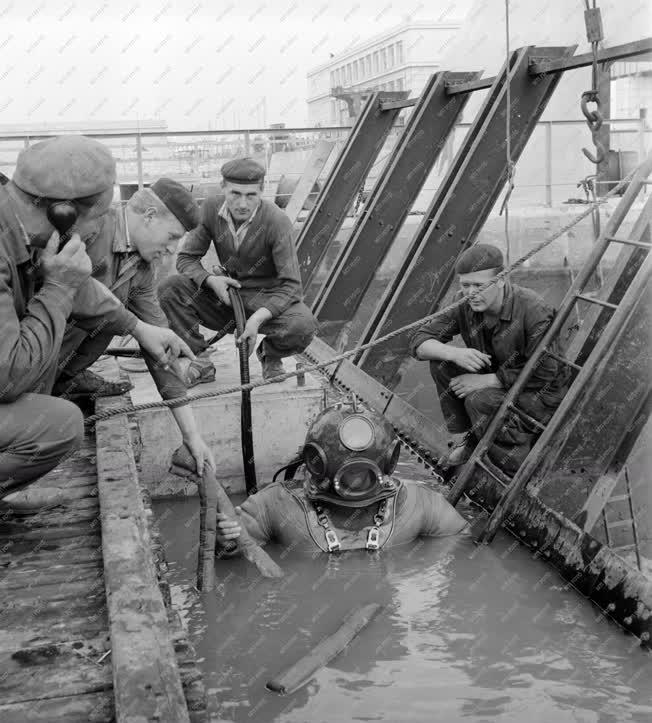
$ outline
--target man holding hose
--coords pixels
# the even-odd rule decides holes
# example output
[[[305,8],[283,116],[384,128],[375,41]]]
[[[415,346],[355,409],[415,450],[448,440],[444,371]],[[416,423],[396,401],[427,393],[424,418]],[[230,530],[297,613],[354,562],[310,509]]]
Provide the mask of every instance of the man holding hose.
[[[235,324],[228,292],[230,285],[240,290],[247,320],[242,338],[248,341],[251,354],[259,332],[267,336],[256,350],[265,380],[284,374],[282,358],[302,352],[311,341],[316,329],[316,321],[304,303],[293,229],[290,220],[274,203],[261,199],[265,169],[251,158],[229,161],[222,168],[224,197],[207,198],[202,204],[200,224],[187,235],[177,259],[178,275],[170,276],[159,285],[159,300],[172,329],[185,340],[198,357],[188,368],[188,386],[213,380],[216,371],[206,353],[208,343],[198,329],[200,325],[217,332],[220,337],[234,332]],[[220,264],[210,273],[201,263],[212,242]]]

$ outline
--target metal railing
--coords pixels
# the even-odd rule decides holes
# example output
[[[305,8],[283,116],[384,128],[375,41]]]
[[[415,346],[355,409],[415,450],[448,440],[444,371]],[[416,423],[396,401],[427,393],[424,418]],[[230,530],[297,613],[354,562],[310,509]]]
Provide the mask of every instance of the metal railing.
[[[327,127],[263,128],[176,131],[171,130],[103,132],[85,134],[99,140],[108,141],[118,164],[120,182],[128,183],[131,178],[141,189],[147,181],[165,174],[214,181],[219,177],[219,163],[238,155],[257,155],[267,166],[273,154],[299,150],[309,151],[319,139],[345,140],[352,126],[329,126]],[[576,180],[557,178],[554,160],[554,130],[564,127],[583,126],[584,120],[551,120],[539,122],[537,127],[543,131],[542,168],[534,184],[521,177],[520,189],[543,188],[543,203],[550,208],[553,204],[555,188],[562,186],[569,188],[576,186]],[[644,109],[638,119],[605,119],[605,124],[611,126],[612,146],[623,145],[622,139],[627,138],[627,152],[636,154],[636,162],[645,157],[648,144],[649,129]],[[58,134],[54,133],[18,134],[0,135],[0,170],[12,170],[19,151],[31,143]],[[374,181],[375,175],[391,154],[392,143],[391,139],[374,165],[367,183],[369,187]],[[470,127],[471,123],[458,123],[453,135],[459,138]],[[283,169],[283,176],[301,175],[301,168],[291,169]],[[401,134],[402,126],[394,128],[394,141]],[[425,187],[424,191],[433,192],[435,187]]]

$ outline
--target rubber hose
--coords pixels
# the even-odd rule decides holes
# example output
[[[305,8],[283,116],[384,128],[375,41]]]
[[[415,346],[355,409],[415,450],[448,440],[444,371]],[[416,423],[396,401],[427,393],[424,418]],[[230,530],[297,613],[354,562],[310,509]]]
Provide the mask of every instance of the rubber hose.
[[[241,400],[241,442],[246,489],[248,496],[257,492],[257,483],[255,466],[252,428],[251,395],[251,390],[243,390]],[[246,316],[241,297],[237,289],[230,285],[228,291],[234,314],[238,337],[243,334],[246,323]],[[244,341],[239,347],[240,382],[244,385],[250,383],[249,360],[249,346],[248,341]]]

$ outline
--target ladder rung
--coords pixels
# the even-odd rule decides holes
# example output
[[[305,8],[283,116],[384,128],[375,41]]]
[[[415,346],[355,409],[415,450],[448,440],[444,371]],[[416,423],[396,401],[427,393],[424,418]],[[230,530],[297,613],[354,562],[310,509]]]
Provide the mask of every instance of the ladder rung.
[[[481,467],[504,487],[508,487],[513,480],[503,472],[486,458],[478,458],[475,463]]]
[[[614,496],[610,497],[607,501],[607,504],[614,502],[618,502],[627,501],[630,499],[628,495],[617,495],[619,496]]]
[[[590,303],[594,303],[605,307],[613,310],[617,309],[617,305],[595,298],[591,297],[581,294],[577,294],[576,298]]]
[[[641,248],[652,249],[652,245],[648,243],[626,239],[623,239],[615,237],[607,237],[607,241],[612,242],[639,247]]]
[[[550,356],[560,362],[578,371],[579,371],[583,368],[581,366],[572,362],[566,358],[549,350],[546,347],[543,351]]]
[[[634,521],[630,518],[626,519],[612,522],[607,522],[607,527],[610,529],[628,526],[632,526]]]
[[[508,408],[515,413],[524,421],[542,432],[545,428],[545,425],[541,423],[537,420],[529,415],[521,409],[512,403],[508,403]]]

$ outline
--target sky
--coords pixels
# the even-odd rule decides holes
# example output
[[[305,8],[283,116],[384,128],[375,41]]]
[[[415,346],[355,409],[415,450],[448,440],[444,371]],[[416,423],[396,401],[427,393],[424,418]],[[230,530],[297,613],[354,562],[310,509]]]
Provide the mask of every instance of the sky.
[[[486,74],[495,73],[504,59],[504,0],[296,0],[156,0],[0,0],[0,52],[4,61],[0,69],[0,125],[8,124],[158,119],[179,130],[259,127],[283,121],[289,128],[307,125],[307,72],[351,46],[406,21],[467,21],[443,59],[442,66],[456,70],[484,68]],[[578,43],[578,53],[586,50],[583,15],[584,0],[510,0],[511,46]],[[651,35],[652,0],[601,0],[606,46]],[[567,94],[571,105],[577,105],[575,85]],[[554,114],[566,116],[565,106]]]
[[[340,0],[224,0],[220,2],[196,0],[161,1],[85,0],[55,2],[40,0],[0,0],[0,49],[4,62],[0,72],[0,123],[141,119],[162,118],[173,129],[256,127],[282,121],[291,127],[307,124],[307,71],[348,47],[407,20],[450,20],[472,1],[410,0],[355,0],[345,7]]]

